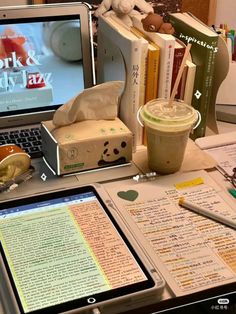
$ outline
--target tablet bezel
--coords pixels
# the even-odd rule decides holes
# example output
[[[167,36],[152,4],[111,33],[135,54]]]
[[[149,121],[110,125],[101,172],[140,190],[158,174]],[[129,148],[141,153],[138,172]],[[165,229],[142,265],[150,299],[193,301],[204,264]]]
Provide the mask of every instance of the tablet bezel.
[[[7,275],[18,307],[21,314],[35,314],[58,313],[78,309],[82,309],[87,306],[93,305],[98,305],[108,300],[111,302],[112,300],[117,301],[120,297],[124,302],[124,297],[128,298],[138,292],[145,291],[155,288],[156,284],[147,266],[143,262],[136,252],[131,242],[125,234],[119,225],[111,212],[105,204],[94,186],[90,185],[89,186],[85,186],[62,191],[57,191],[50,194],[49,193],[41,195],[28,197],[28,198],[17,200],[17,206],[25,205],[67,196],[71,196],[77,194],[89,192],[93,192],[101,206],[107,215],[109,219],[127,246],[129,250],[141,269],[147,280],[123,287],[100,293],[91,295],[75,300],[29,312],[24,312],[22,304],[14,282],[14,280],[1,243],[0,244],[0,251]],[[7,201],[9,202],[0,203],[0,210],[16,207],[15,201]],[[97,302],[89,302],[93,297]]]

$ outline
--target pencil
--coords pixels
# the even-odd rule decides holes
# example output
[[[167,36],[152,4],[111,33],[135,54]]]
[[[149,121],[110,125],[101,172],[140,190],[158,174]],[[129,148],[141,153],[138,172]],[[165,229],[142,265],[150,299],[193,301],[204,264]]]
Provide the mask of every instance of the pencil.
[[[230,227],[234,229],[236,229],[236,221],[214,212],[208,209],[200,207],[199,205],[194,204],[189,201],[185,200],[184,196],[179,199],[179,205],[194,212],[221,223]]]

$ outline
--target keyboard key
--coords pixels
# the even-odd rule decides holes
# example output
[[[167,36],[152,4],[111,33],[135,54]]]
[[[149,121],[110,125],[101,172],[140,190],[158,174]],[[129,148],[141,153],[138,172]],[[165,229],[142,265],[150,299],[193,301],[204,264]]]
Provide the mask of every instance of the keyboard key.
[[[0,141],[0,145],[2,145],[6,144],[6,141]]]
[[[5,139],[4,136],[0,135],[0,141],[3,141]]]
[[[35,146],[37,146],[41,145],[41,141],[34,141],[31,143]]]
[[[27,143],[22,143],[22,147],[27,148],[32,146],[33,145],[29,142],[25,142]]]
[[[10,134],[14,134],[19,133],[19,130],[14,130],[9,132]]]
[[[31,152],[35,152],[40,151],[38,147],[36,146],[32,147],[30,147],[29,150]]]
[[[7,144],[15,144],[15,140],[9,139],[10,140],[6,140]]]
[[[16,138],[16,143],[25,143],[27,140],[24,138],[18,138],[17,140]]]
[[[10,134],[9,137],[11,139],[15,139],[19,137],[19,135],[17,134]]]
[[[36,139],[36,137],[32,136],[30,137],[28,137],[27,140],[31,142],[35,141]]]

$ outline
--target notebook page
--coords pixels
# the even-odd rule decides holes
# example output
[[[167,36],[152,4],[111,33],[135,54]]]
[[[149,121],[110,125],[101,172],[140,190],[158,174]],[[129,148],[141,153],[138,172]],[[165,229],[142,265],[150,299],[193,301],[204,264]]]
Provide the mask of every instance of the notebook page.
[[[162,273],[168,284],[176,296],[184,295],[231,282],[236,282],[236,231],[228,227],[178,206],[178,200],[180,195],[197,204],[236,220],[236,213],[235,200],[232,199],[221,190],[205,171],[196,171],[187,173],[167,176],[159,178],[155,181],[139,183],[128,180],[122,182],[105,184],[104,186],[121,214],[134,231],[142,244],[143,248],[148,251],[157,267]]]

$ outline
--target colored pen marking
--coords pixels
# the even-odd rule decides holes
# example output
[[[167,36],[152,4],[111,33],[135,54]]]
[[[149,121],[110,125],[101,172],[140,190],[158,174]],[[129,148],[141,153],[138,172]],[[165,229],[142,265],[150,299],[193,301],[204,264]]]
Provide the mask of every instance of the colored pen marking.
[[[182,189],[196,186],[202,184],[204,184],[204,182],[202,178],[200,177],[196,178],[195,179],[183,182],[182,182],[175,184],[175,188],[179,190],[180,189]]]

